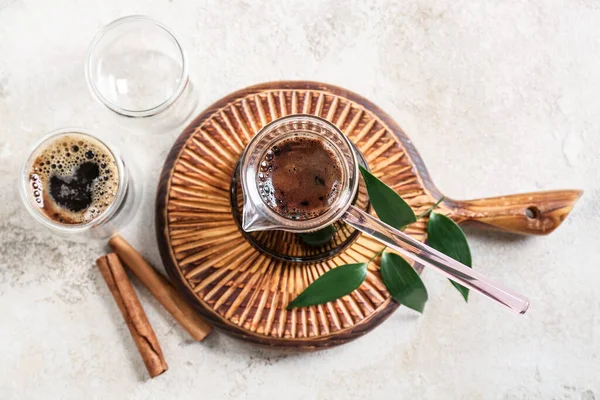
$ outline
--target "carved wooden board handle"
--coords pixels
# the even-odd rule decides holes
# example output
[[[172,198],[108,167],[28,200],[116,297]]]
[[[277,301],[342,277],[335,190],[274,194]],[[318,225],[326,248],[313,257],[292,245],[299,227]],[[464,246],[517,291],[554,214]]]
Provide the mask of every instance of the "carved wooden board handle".
[[[528,193],[465,201],[461,200],[446,199],[443,203],[444,206],[451,209],[454,218],[458,223],[469,222],[479,223],[488,228],[520,234],[537,235],[547,235],[559,226],[569,213],[583,192],[579,190],[559,190]]]

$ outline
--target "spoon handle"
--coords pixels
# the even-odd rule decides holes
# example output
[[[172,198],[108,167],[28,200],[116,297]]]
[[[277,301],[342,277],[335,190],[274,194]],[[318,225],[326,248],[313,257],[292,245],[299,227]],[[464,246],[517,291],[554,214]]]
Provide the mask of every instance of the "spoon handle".
[[[342,217],[345,222],[416,262],[433,268],[451,280],[482,294],[519,314],[524,314],[529,306],[529,300],[520,294],[490,279],[478,272],[434,249],[412,238],[406,234],[390,226],[357,208],[351,206]]]

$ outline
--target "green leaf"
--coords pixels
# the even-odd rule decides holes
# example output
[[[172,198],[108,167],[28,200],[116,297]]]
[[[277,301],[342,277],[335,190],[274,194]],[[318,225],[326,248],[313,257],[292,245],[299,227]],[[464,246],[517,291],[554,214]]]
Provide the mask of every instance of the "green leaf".
[[[336,229],[331,225],[314,232],[299,234],[300,238],[305,243],[312,246],[320,246],[325,244],[329,242],[336,233]]]
[[[428,237],[427,242],[431,247],[460,262],[472,268],[472,262],[471,255],[467,240],[465,235],[461,228],[452,220],[444,215],[433,212],[431,212],[427,228]],[[469,289],[457,283],[450,281],[462,295],[466,302],[468,300]]]
[[[374,208],[380,220],[399,230],[408,225],[416,221],[416,217],[410,206],[392,189],[361,166],[359,166],[362,175],[365,181],[370,201]]]
[[[287,306],[288,310],[294,308],[322,304],[338,299],[350,293],[359,287],[365,279],[367,275],[367,263],[356,263],[339,266],[325,273],[317,279],[309,286]]]
[[[381,273],[383,281],[388,291],[394,300],[412,309],[421,313],[423,312],[425,304],[428,299],[427,291],[424,284],[419,275],[408,262],[398,255],[393,253],[384,252],[381,259]]]

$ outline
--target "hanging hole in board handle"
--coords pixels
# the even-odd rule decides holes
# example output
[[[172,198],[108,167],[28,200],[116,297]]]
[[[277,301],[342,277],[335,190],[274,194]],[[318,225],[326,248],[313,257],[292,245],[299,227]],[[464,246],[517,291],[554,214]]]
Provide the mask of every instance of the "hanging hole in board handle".
[[[535,219],[539,217],[540,213],[540,211],[537,207],[533,206],[529,206],[525,211],[526,216],[531,219]]]

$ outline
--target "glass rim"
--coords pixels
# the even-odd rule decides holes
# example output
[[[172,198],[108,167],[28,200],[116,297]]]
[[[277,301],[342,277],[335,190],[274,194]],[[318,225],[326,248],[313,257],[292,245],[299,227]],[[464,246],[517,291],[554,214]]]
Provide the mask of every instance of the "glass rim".
[[[128,186],[126,173],[126,169],[120,157],[115,152],[111,146],[96,136],[81,128],[60,128],[45,135],[32,146],[28,157],[21,168],[21,177],[20,190],[21,198],[27,210],[37,221],[54,230],[69,233],[75,233],[84,232],[95,226],[101,225],[112,217],[119,208],[124,199],[127,186]],[[31,201],[28,194],[30,169],[32,166],[32,160],[46,142],[51,139],[68,134],[72,134],[85,136],[97,141],[105,147],[114,158],[117,165],[117,170],[119,174],[119,182],[117,192],[113,203],[96,218],[83,224],[63,224],[53,221],[42,214]]]
[[[263,127],[251,140],[246,147],[240,161],[242,171],[240,175],[244,197],[244,210],[247,206],[259,213],[270,222],[269,229],[281,229],[295,233],[311,232],[322,228],[339,219],[351,205],[358,188],[358,160],[351,141],[347,137],[335,124],[321,117],[308,114],[292,114],[274,120]],[[303,220],[294,220],[283,217],[266,204],[259,195],[255,177],[250,176],[250,152],[254,151],[256,146],[265,135],[280,127],[293,122],[294,120],[305,121],[324,127],[335,134],[344,144],[349,152],[353,168],[336,143],[330,143],[341,158],[342,166],[347,175],[347,187],[343,190],[327,212],[314,218]],[[271,139],[271,143],[282,139]],[[318,136],[317,132],[309,132]]]
[[[189,82],[187,58],[178,38],[167,26],[145,15],[131,15],[116,19],[105,26],[96,34],[89,46],[87,52],[85,66],[85,75],[87,84],[94,97],[105,106],[114,112],[125,117],[139,118],[150,117],[158,114],[170,107],[183,93]],[[149,22],[161,29],[173,40],[176,45],[180,55],[182,64],[179,84],[176,90],[166,99],[161,103],[153,107],[141,110],[133,110],[121,107],[106,98],[99,89],[92,79],[92,59],[95,49],[98,44],[108,32],[124,24],[134,22]]]

